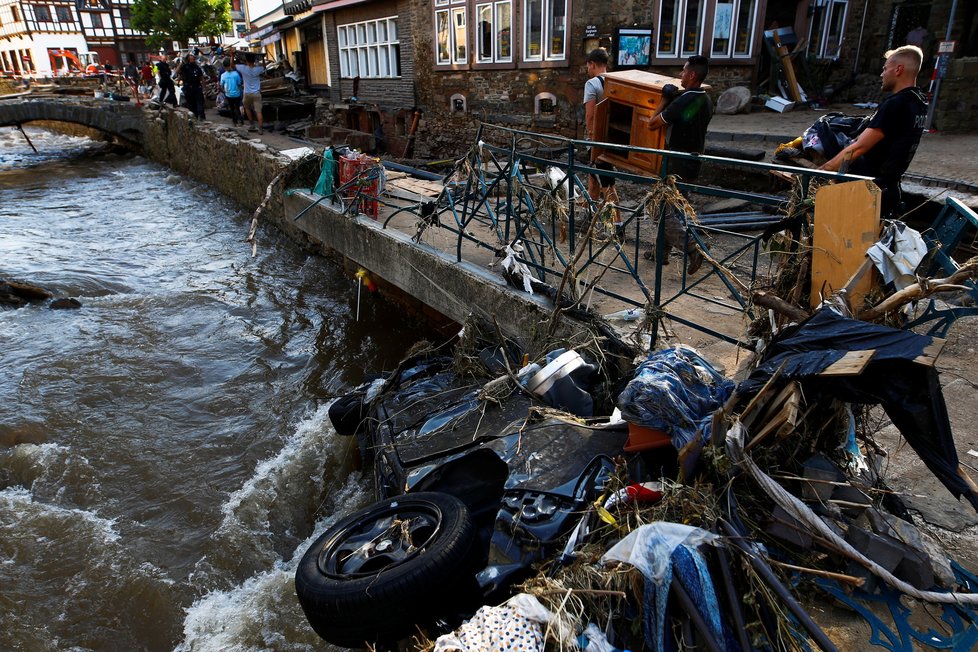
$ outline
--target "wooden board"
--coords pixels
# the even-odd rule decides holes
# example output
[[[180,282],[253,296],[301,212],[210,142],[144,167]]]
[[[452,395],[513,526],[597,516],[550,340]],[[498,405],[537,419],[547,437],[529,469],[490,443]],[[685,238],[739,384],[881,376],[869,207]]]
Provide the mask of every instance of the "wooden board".
[[[815,214],[813,236],[811,307],[816,308],[822,300],[823,286],[826,297],[845,286],[864,262],[867,249],[878,240],[880,232],[880,209],[881,191],[872,181],[853,181],[824,186],[818,190],[815,199]],[[876,273],[865,275],[850,287],[849,300],[855,310],[862,306],[864,297],[871,291],[876,278]]]
[[[399,178],[391,179],[389,174],[384,190],[390,195],[416,201],[426,198],[436,198],[442,191],[445,185],[440,182],[427,180],[406,176]]]
[[[861,374],[869,363],[876,351],[871,349],[869,350],[848,352],[840,359],[822,371],[819,376],[852,376]]]

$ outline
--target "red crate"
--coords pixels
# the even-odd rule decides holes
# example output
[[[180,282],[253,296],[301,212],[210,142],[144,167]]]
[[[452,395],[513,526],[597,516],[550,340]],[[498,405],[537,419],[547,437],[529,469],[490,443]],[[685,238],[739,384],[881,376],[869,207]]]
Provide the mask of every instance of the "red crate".
[[[341,157],[339,161],[339,180],[341,185],[346,186],[342,192],[343,196],[349,199],[355,199],[358,211],[375,219],[378,219],[378,204],[377,199],[381,173],[379,160],[362,154],[354,154]]]

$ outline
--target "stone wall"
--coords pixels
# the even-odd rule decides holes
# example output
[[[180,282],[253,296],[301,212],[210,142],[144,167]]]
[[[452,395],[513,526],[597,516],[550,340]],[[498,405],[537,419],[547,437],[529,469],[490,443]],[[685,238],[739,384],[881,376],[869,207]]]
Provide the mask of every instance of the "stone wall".
[[[975,132],[975,117],[978,113],[978,85],[974,84],[978,76],[978,56],[952,60],[947,76],[942,80],[936,104],[934,124],[938,130],[946,132]]]
[[[362,266],[379,282],[385,296],[429,323],[464,322],[470,313],[496,318],[506,334],[524,343],[549,319],[551,308],[547,300],[510,289],[499,276],[477,266],[459,261],[431,247],[414,244],[408,235],[382,228],[379,222],[362,216],[350,217],[322,203],[312,207],[299,221],[294,218],[317,199],[301,192],[285,197],[281,188],[275,188],[261,214],[262,221],[271,224],[297,242],[334,259],[352,273]],[[145,112],[147,124],[144,152],[148,157],[202,183],[207,183],[251,211],[261,204],[269,184],[289,165],[290,159],[255,141],[242,139],[233,130],[208,123],[192,123],[184,111]],[[564,317],[555,335],[568,335],[580,326]]]

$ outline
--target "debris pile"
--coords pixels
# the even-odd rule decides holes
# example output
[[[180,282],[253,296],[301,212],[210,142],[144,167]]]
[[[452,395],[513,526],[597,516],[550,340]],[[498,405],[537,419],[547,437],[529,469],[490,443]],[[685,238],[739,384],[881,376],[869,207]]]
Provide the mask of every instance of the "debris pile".
[[[915,525],[912,513],[886,482],[886,449],[873,437],[887,418],[953,498],[967,500],[978,512],[978,487],[958,459],[935,362],[945,341],[909,330],[915,300],[942,291],[973,293],[978,260],[957,264],[944,253],[946,278],[923,279],[921,260],[939,270],[934,255],[912,257],[894,243],[905,238],[907,227],[892,223],[874,254],[859,253],[858,269],[845,269],[845,284],[828,280],[814,247],[816,200],[799,200],[767,236],[783,253],[769,288],[755,290],[754,301],[770,310],[749,328],[760,352],[736,388],[696,352],[684,346],[650,353],[616,399],[630,433],[613,480],[580,519],[562,555],[541,566],[538,574],[520,587],[519,605],[534,597],[549,615],[529,619],[545,641],[529,649],[564,649],[570,644],[606,649],[838,649],[802,604],[834,599],[869,620],[876,639],[888,638],[896,649],[911,649],[912,641],[936,647],[966,646],[978,632],[978,578],[951,559],[934,536]],[[426,642],[435,649],[473,649],[457,638]],[[914,622],[913,611],[924,611],[933,621],[924,626]],[[889,620],[881,619],[871,605],[890,606]],[[915,600],[915,610],[900,603]]]

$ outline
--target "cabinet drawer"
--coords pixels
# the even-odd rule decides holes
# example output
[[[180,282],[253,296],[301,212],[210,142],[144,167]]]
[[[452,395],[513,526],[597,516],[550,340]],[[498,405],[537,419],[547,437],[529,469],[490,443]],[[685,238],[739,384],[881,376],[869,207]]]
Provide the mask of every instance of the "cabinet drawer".
[[[636,106],[654,109],[658,104],[661,93],[657,90],[647,88],[643,89],[611,82],[609,79],[606,84],[605,96],[620,102],[630,104]]]

